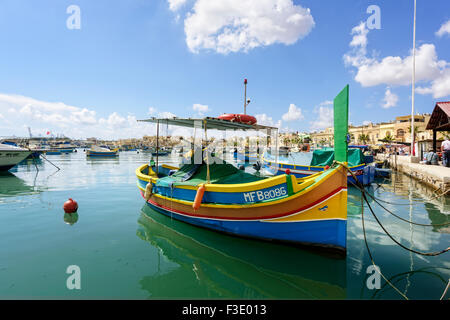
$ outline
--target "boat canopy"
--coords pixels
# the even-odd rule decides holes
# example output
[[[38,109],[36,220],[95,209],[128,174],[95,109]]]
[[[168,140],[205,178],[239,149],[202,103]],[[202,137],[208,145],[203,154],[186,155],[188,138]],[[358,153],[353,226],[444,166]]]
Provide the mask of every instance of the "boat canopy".
[[[148,122],[171,125],[194,128],[198,126],[198,123],[205,124],[207,129],[226,130],[245,130],[243,131],[252,130],[278,130],[278,128],[274,127],[267,126],[255,124],[248,124],[220,119],[211,117],[201,118],[179,118],[175,117],[171,118],[157,118],[153,117],[151,118],[137,121],[142,122]]]
[[[313,166],[326,166],[326,165],[330,166],[334,162],[335,153],[333,148],[325,148],[323,149],[314,150],[312,158],[310,165]],[[348,166],[356,166],[364,163],[364,154],[360,148],[348,148]]]

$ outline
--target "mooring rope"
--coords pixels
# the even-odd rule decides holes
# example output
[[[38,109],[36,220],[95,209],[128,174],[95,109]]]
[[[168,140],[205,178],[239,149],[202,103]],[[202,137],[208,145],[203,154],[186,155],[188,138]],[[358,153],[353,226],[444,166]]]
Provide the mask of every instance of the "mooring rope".
[[[369,193],[368,194],[365,190],[361,190],[359,186],[354,183],[350,181],[351,184],[357,188],[362,192],[364,192],[376,202],[379,206],[392,215],[397,218],[403,221],[414,225],[421,226],[430,227],[443,226],[450,225],[450,222],[448,222],[440,224],[425,224],[419,223],[405,219],[397,215],[388,209],[378,202],[380,200],[375,197]],[[407,205],[405,204],[397,204],[400,205]],[[395,205],[397,205],[394,203],[389,203]]]
[[[361,192],[363,198],[372,214],[379,225],[389,238],[395,243],[401,247],[406,250],[420,255],[429,256],[436,256],[444,253],[449,251],[450,247],[447,248],[440,251],[434,252],[422,252],[412,249],[406,247],[399,242],[387,231],[378,218],[374,212],[366,196],[366,192],[367,193],[364,189],[364,187],[360,185],[360,183],[355,175],[349,168],[346,164],[341,162],[335,161],[337,163],[342,165],[352,176],[357,184],[359,189]]]

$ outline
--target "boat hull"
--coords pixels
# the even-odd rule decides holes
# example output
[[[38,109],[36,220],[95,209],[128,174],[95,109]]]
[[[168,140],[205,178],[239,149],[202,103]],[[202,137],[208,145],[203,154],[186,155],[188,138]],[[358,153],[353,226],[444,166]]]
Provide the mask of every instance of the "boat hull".
[[[87,150],[86,153],[87,156],[92,157],[114,157],[118,156],[118,153],[116,152],[98,152]]]
[[[31,153],[30,151],[20,151],[6,150],[4,151],[0,151],[0,171],[7,171],[28,157]]]

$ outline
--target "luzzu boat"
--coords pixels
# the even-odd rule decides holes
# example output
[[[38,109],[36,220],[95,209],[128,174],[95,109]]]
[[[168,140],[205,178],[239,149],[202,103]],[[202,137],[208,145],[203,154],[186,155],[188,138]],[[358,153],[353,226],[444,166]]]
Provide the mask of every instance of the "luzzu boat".
[[[91,149],[86,150],[86,156],[93,157],[115,157],[119,155],[118,152],[118,148],[112,149],[113,150],[106,148],[96,146],[92,146]]]
[[[318,246],[336,249],[346,253],[347,199],[347,176],[345,167],[337,162],[327,170],[305,178],[297,179],[292,173],[271,177],[263,177],[240,170],[228,163],[209,165],[209,156],[199,164],[188,164],[178,168],[163,165],[150,166],[146,164],[137,168],[138,187],[148,206],[161,213],[176,219],[201,227],[238,236],[285,243]],[[348,131],[348,86],[335,99],[335,138],[337,149],[336,160],[347,163],[347,144],[345,138]],[[202,119],[159,119],[153,118],[141,121],[183,126],[192,128],[197,121],[203,122],[206,137],[206,129],[228,130],[232,129],[255,130],[273,130],[277,128],[232,122],[209,117]]]
[[[286,159],[281,158],[277,161],[267,154],[262,157],[262,164],[270,173],[275,175],[284,174],[288,172],[299,178],[303,178],[326,170],[326,167],[332,165],[334,158],[334,150],[330,148],[328,149],[324,149],[314,150],[311,162],[309,165],[295,164]],[[356,148],[348,149],[348,165],[351,171],[362,184],[367,185],[371,184],[374,180],[375,174],[375,168],[364,163],[364,156],[361,150]],[[355,180],[352,174],[348,172],[347,174],[349,183],[355,183]]]

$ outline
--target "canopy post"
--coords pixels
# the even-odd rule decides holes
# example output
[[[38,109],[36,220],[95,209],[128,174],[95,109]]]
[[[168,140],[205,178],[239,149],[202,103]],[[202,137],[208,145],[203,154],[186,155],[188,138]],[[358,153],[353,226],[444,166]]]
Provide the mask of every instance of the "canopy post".
[[[159,172],[159,141],[159,119],[157,122],[157,133],[156,150],[156,173],[158,176]]]
[[[437,133],[436,129],[433,129],[433,152],[436,153],[437,151],[436,143],[437,137]]]
[[[207,123],[205,119],[204,121],[205,139],[206,140],[205,143],[206,147],[205,148],[206,152],[206,156],[207,174],[207,183],[210,184],[210,172],[209,161],[208,146],[207,129]]]

